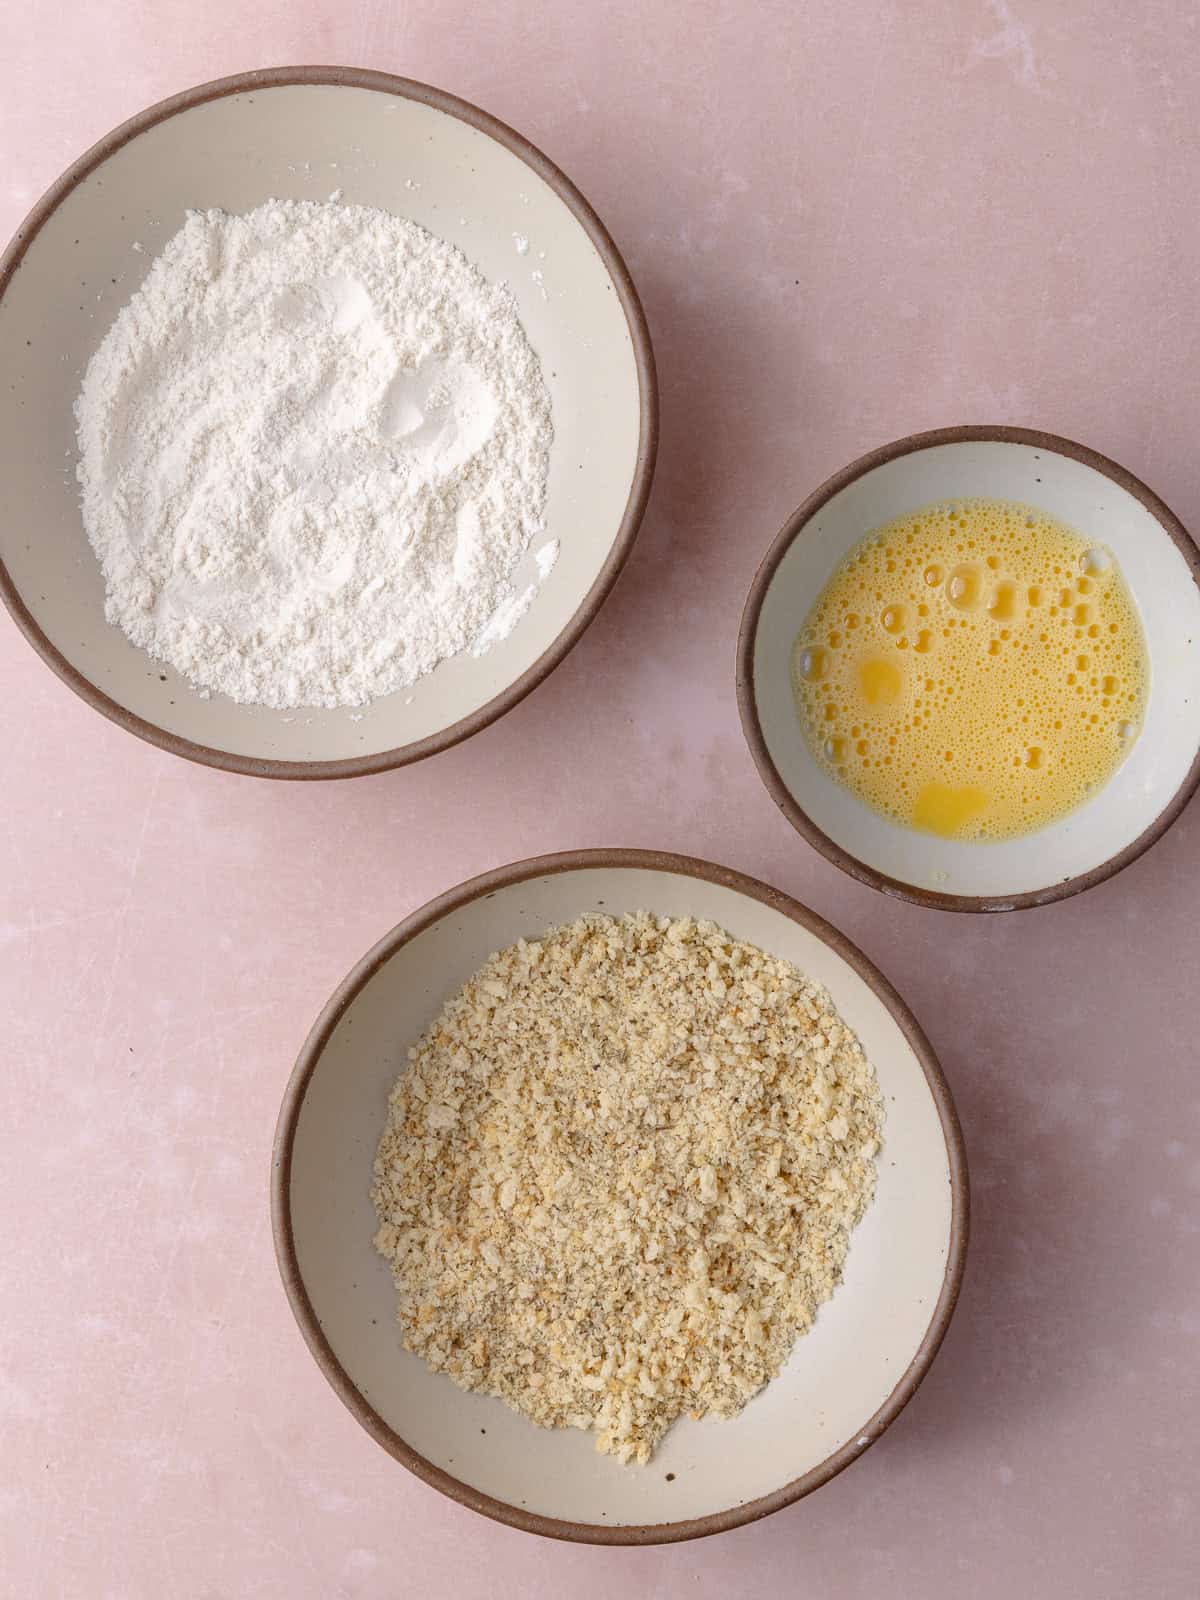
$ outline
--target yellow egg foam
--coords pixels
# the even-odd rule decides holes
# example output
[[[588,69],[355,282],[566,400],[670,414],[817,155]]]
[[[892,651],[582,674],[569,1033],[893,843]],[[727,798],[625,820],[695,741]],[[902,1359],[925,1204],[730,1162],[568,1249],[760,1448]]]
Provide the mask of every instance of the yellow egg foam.
[[[1001,500],[969,499],[922,508],[870,533],[842,561],[811,610],[794,644],[791,673],[798,712],[809,746],[824,768],[875,810],[897,821],[950,838],[999,840],[1035,831],[1074,809],[1113,776],[1143,724],[1150,669],[1141,624],[1130,592],[1111,554],[1041,510]]]

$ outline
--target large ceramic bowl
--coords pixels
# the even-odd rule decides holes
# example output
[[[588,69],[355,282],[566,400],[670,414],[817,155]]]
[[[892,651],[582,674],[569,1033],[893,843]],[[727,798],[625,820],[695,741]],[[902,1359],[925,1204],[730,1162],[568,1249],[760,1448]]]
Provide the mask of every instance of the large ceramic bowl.
[[[563,658],[599,607],[630,551],[649,491],[657,433],[656,387],[649,336],[633,285],[613,242],[583,196],[547,158],[495,118],[438,90],[378,73],[331,68],[291,68],[246,74],[204,85],[148,109],[110,134],[69,169],[32,211],[0,262],[0,453],[0,592],[32,644],[77,693],[120,725],[177,754],[241,772],[292,779],[347,776],[398,766],[441,749],[475,732],[518,702]],[[406,216],[461,245],[488,279],[508,281],[550,389],[555,433],[550,469],[546,537],[560,541],[559,560],[512,634],[481,657],[455,657],[412,687],[355,710],[281,712],[199,696],[175,672],[152,661],[104,619],[102,578],[82,525],[74,476],[75,442],[72,408],[86,364],[112,321],[189,209],[249,210],[272,197],[325,199],[337,188],[344,199]]]
[[[509,866],[464,884],[410,916],[355,967],[325,1008],[302,1050],[285,1095],[277,1131],[272,1184],[274,1239],[286,1291],[311,1352],[339,1396],[378,1443],[424,1480],[476,1510],[529,1531],[582,1541],[634,1544],[687,1538],[727,1529],[774,1511],[825,1482],[869,1447],[910,1399],[937,1351],[954,1307],[965,1259],[968,1200],[965,1155],[951,1096],[927,1041],[894,989],[852,944],[810,911],[760,883],[704,862],[637,851],[606,850],[546,857]],[[876,1198],[852,1239],[843,1282],[781,1374],[734,1419],[677,1422],[648,1466],[634,1469],[597,1453],[590,1434],[540,1429],[493,1398],[464,1392],[402,1348],[390,1271],[372,1247],[377,1222],[369,1196],[373,1158],[385,1122],[388,1094],[412,1044],[452,993],[497,949],[594,910],[618,914],[640,909],[705,918],[797,965],[825,985],[876,1067],[887,1110]]]
[[[863,456],[822,485],[790,518],[762,561],[745,607],[738,649],[737,687],[744,731],[761,775],[781,811],[812,844],[854,877],[899,898],[947,910],[996,911],[1041,905],[1095,885],[1132,861],[1162,835],[1200,783],[1200,553],[1172,511],[1132,474],[1093,450],[1049,434],[1013,428],[960,427],[911,436]],[[1141,615],[1150,658],[1151,684],[1145,720],[1133,749],[1111,780],[1077,810],[1035,833],[1002,842],[972,843],[939,838],[886,820],[827,775],[812,755],[799,725],[791,689],[790,654],[803,619],[839,562],[869,531],[923,505],[966,497],[987,497],[1037,505],[1114,553]]]

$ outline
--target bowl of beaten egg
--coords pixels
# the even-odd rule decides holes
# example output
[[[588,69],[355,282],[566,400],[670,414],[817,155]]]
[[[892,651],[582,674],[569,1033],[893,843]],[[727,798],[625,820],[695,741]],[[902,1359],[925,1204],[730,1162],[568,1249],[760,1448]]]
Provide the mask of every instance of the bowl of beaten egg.
[[[772,544],[751,587],[739,638],[738,691],[743,727],[760,772],[782,812],[811,843],[857,879],[901,898],[947,910],[1006,910],[1040,905],[1085,889],[1120,870],[1160,837],[1200,783],[1200,554],[1176,516],[1131,473],[1086,447],[1043,433],[1010,428],[962,427],[911,436],[862,457],[824,484],[793,515]]]

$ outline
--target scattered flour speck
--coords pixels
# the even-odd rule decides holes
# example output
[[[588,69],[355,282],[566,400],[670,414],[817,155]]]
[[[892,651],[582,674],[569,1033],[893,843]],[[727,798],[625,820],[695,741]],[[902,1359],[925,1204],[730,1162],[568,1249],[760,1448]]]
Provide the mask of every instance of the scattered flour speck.
[[[555,539],[550,541],[535,552],[535,558],[539,580],[544,581],[556,563],[559,552],[559,541]]]

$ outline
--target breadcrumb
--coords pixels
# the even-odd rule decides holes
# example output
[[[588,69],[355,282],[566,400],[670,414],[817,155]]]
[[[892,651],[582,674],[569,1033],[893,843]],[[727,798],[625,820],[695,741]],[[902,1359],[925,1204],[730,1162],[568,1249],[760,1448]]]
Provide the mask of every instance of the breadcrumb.
[[[381,1223],[374,1242],[394,1272],[404,1344],[464,1388],[494,1394],[541,1426],[591,1429],[601,1451],[644,1464],[678,1415],[732,1417],[780,1368],[839,1282],[851,1232],[871,1201],[884,1111],[874,1071],[825,992],[790,965],[705,923],[638,913],[620,919],[594,914],[496,954],[448,1003],[415,1047],[391,1095],[387,1124],[376,1156],[372,1197]]]

